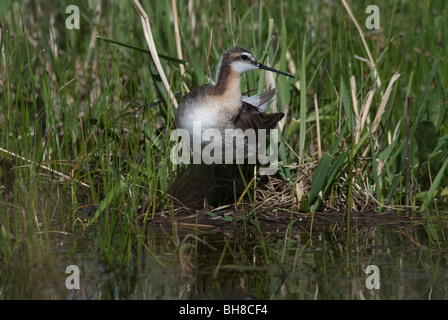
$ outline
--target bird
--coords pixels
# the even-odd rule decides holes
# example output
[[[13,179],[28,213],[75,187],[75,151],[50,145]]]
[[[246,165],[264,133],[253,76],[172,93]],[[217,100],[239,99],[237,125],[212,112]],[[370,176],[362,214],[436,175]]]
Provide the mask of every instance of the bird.
[[[217,130],[225,138],[227,129],[241,129],[243,133],[249,130],[254,130],[257,134],[259,129],[269,130],[274,129],[279,121],[285,116],[281,111],[270,114],[264,112],[273,100],[278,90],[272,89],[260,95],[248,96],[243,96],[240,87],[241,75],[252,70],[261,69],[278,73],[293,78],[290,74],[283,72],[260,63],[248,49],[238,46],[233,46],[224,51],[220,58],[216,75],[215,84],[203,84],[183,97],[175,112],[175,128],[187,130],[190,136],[192,147],[194,140],[200,140],[202,149],[212,141],[204,137],[204,132],[209,129]],[[194,129],[195,122],[200,124],[200,131]]]
[[[212,142],[211,138],[206,138],[204,134],[208,129],[221,134],[225,140],[227,130],[241,130],[241,132],[254,131],[257,138],[257,142],[251,143],[253,148],[258,142],[258,130],[267,130],[274,129],[285,114],[281,112],[265,113],[266,109],[275,98],[277,90],[273,89],[258,95],[248,96],[243,96],[241,89],[241,75],[252,70],[260,69],[273,72],[293,78],[293,76],[260,63],[248,49],[238,46],[234,46],[225,50],[220,58],[215,79],[215,84],[205,84],[198,87],[184,96],[175,111],[175,123],[176,129],[182,129],[187,131],[190,137],[190,147],[196,142],[202,150]],[[216,166],[204,165],[193,162],[193,166],[191,166],[179,175],[177,180],[173,184],[172,193],[177,199],[181,199],[182,204],[188,204],[191,208],[193,203],[204,202],[203,209],[207,208],[212,188],[212,181],[219,176],[215,171]],[[200,131],[195,130],[195,126],[200,123]],[[245,139],[244,143],[246,148],[250,142]],[[225,190],[222,194],[229,194]],[[227,170],[225,165],[222,170]],[[222,189],[222,184],[217,185]],[[232,170],[236,171],[234,165]],[[235,179],[233,183],[235,187]]]

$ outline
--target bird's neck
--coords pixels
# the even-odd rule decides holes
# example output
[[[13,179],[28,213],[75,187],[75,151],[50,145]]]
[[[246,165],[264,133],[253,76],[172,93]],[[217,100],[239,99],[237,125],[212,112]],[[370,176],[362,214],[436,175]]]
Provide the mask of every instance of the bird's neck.
[[[224,106],[231,114],[238,112],[241,107],[242,103],[242,96],[240,84],[241,84],[241,76],[238,72],[234,71],[230,65],[225,65],[220,68],[219,74],[214,90],[216,95],[220,97],[221,101],[226,102]]]

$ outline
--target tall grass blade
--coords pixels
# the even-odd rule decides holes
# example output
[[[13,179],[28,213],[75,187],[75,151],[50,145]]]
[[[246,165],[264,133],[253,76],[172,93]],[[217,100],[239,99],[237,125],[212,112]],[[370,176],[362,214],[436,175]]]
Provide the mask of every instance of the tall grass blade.
[[[105,197],[99,206],[94,214],[93,218],[90,219],[87,225],[89,227],[94,223],[107,208],[110,205],[127,189],[127,185],[123,182],[120,181],[113,187]]]
[[[377,165],[377,159],[375,151],[373,135],[370,130],[370,144],[371,158],[372,156],[371,163],[373,181],[375,184],[375,193],[376,199],[380,204],[381,202],[381,191],[380,178],[378,174]],[[381,211],[382,209],[380,206],[377,210]]]
[[[303,42],[300,73],[300,121],[299,144],[299,157],[302,162],[304,158],[305,141],[306,135],[306,90],[307,86],[306,81],[306,65],[305,61],[306,55],[306,37],[305,35]]]
[[[330,168],[333,157],[327,152],[323,154],[318,164],[314,173],[310,188],[308,200],[309,206],[310,208],[315,207],[315,205],[318,200],[319,194],[323,191],[325,184],[327,180],[327,176]]]
[[[145,53],[150,55],[151,54],[150,50],[132,45],[122,42],[105,37],[101,36],[97,36],[96,39],[121,46],[134,50]],[[184,66],[187,62],[179,58],[178,58],[158,53],[159,57],[174,63],[178,63]]]
[[[444,175],[447,167],[448,165],[448,158],[446,158],[443,164],[432,183],[430,189],[427,193],[424,201],[420,209],[421,212],[425,212],[428,211],[429,205],[430,207],[431,202],[435,200],[435,196]]]

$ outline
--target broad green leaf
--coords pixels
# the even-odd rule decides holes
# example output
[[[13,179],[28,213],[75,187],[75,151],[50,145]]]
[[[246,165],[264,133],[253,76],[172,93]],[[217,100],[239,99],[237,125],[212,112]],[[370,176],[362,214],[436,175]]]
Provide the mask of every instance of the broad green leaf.
[[[322,155],[322,156],[316,168],[311,184],[309,194],[309,205],[311,206],[318,200],[318,196],[320,192],[324,190],[325,184],[327,180],[327,176],[333,157],[326,153]]]

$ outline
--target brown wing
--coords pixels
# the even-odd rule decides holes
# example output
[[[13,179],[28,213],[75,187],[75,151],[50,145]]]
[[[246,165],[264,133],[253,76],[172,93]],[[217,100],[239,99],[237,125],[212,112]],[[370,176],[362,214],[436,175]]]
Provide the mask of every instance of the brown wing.
[[[234,117],[233,122],[234,126],[244,131],[248,129],[253,129],[256,131],[259,129],[264,129],[268,130],[270,129],[274,129],[279,121],[284,117],[284,113],[279,112],[270,114],[266,114],[262,112],[256,107],[248,103],[243,101],[243,105],[239,113]]]

